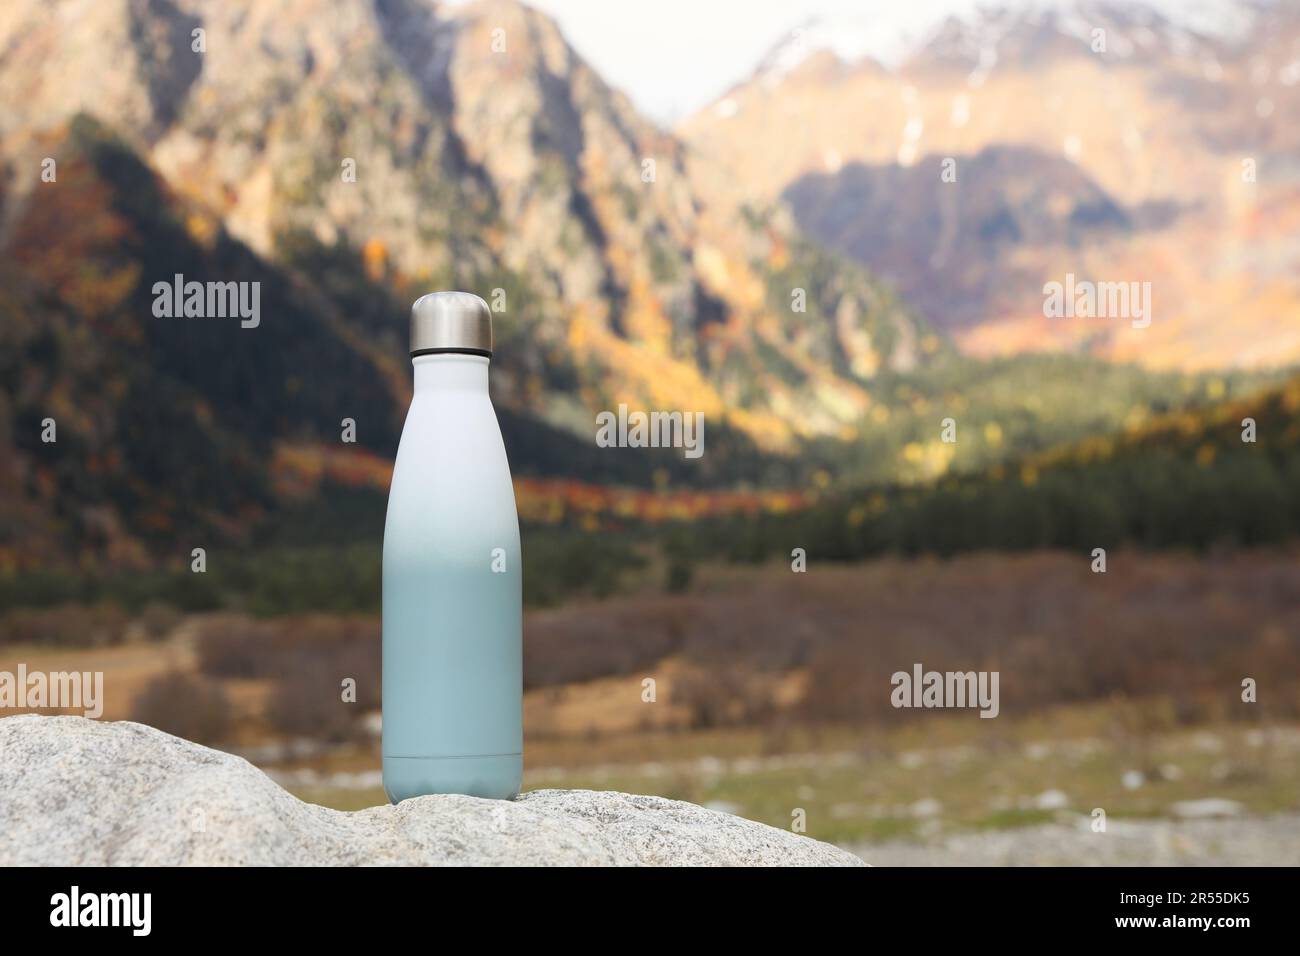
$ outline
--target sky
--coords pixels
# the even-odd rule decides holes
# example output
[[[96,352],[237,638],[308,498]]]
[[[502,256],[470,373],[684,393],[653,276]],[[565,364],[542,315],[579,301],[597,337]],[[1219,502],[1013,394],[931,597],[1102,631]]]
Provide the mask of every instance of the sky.
[[[838,52],[888,59],[896,56],[951,14],[967,19],[982,7],[1060,6],[1069,0],[648,0],[525,0],[554,18],[577,51],[609,82],[629,96],[639,109],[667,127],[707,104],[750,75],[765,53],[813,20],[833,23],[832,40]],[[1242,5],[1231,0],[1117,0],[1123,6],[1156,6],[1167,14],[1201,27],[1222,20],[1226,11]]]
[[[765,53],[810,20],[824,17],[839,22],[877,20],[894,36],[911,22],[922,24],[950,10],[974,10],[977,0],[653,0],[647,4],[625,0],[526,0],[531,5],[555,18],[571,44],[606,80],[630,96],[639,108],[666,126],[707,104],[750,75]]]

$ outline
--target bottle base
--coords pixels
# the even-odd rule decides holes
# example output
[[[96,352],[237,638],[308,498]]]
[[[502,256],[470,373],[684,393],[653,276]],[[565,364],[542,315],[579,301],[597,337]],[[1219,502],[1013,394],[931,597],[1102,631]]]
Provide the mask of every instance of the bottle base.
[[[447,757],[383,757],[383,785],[390,802],[394,804],[413,797],[435,794],[459,794],[486,798],[511,800],[518,796],[522,781],[522,754],[503,755]]]

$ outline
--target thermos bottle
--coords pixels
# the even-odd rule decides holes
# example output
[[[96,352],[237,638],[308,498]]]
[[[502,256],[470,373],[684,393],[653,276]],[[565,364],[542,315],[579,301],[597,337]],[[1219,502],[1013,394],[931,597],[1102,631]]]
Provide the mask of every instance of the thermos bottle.
[[[420,298],[412,306],[411,333],[414,391],[401,436],[390,489],[383,545],[382,588],[382,736],[384,789],[392,803],[420,794],[449,793],[508,799],[518,795],[522,774],[522,573],[519,529],[512,482],[501,433],[489,396],[488,375],[493,343],[490,309],[478,295],[440,291]]]

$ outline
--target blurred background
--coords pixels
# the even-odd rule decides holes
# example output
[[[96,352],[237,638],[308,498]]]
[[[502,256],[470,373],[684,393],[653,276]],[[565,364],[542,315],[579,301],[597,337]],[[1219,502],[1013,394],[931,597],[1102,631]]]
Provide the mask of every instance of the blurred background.
[[[407,308],[429,289],[473,290],[497,308],[493,394],[512,465],[524,537],[526,787],[599,787],[688,799],[841,843],[877,863],[1297,863],[1300,854],[1300,9],[1270,0],[938,2],[669,2],[646,7],[570,0],[436,4],[427,0],[8,0],[0,15],[0,670],[103,670],[106,719],[134,719],[250,758],[303,798],[346,809],[379,804],[379,572],[386,489],[410,391]],[[1001,715],[892,709],[890,674],[919,662],[928,669],[1000,671]],[[618,407],[705,412],[706,454],[596,447],[594,414]],[[152,286],[186,279],[261,282],[261,323],[154,317]],[[1151,320],[1044,317],[1044,285],[1069,274],[1093,281],[1151,283]]]

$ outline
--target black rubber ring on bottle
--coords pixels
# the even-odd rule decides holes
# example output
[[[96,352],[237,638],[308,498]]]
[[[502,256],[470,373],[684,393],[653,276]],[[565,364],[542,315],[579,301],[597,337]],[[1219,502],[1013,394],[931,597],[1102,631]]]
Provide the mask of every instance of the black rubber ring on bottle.
[[[446,347],[444,348],[434,348],[417,350],[410,353],[411,358],[425,355],[438,354],[464,354],[481,356],[490,358],[492,353],[486,350],[467,348]]]

